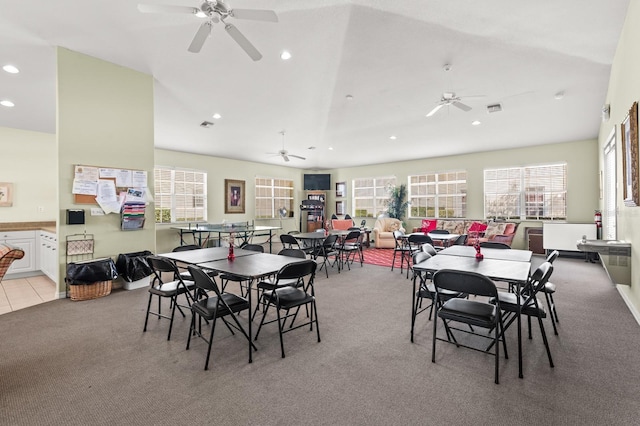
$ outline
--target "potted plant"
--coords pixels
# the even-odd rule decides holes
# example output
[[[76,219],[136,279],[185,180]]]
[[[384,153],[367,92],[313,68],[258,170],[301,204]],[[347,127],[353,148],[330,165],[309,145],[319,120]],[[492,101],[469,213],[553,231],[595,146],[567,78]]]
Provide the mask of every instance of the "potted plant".
[[[388,190],[389,194],[389,198],[387,201],[387,212],[390,218],[396,218],[402,221],[406,213],[409,203],[407,200],[407,190],[405,184],[402,184],[398,186],[389,186]]]

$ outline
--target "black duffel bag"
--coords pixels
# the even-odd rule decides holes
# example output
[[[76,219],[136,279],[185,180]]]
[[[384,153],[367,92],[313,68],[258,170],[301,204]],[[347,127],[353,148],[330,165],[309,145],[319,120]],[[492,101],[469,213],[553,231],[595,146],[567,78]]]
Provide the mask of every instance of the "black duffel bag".
[[[94,259],[86,261],[70,263],[67,265],[66,282],[71,285],[93,284],[99,282],[112,280],[117,278],[118,274],[114,263],[111,258],[105,258],[101,259]]]
[[[143,278],[147,277],[154,272],[147,261],[146,257],[153,254],[149,251],[140,251],[131,253],[119,254],[116,263],[116,267],[118,272],[123,279],[128,282],[138,281]]]

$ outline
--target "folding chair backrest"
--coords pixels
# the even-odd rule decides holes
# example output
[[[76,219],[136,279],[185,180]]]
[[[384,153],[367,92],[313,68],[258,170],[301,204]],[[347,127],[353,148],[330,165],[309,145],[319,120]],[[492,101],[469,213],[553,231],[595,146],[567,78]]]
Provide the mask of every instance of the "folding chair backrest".
[[[428,235],[422,234],[413,234],[409,236],[407,240],[408,240],[409,245],[413,247],[417,247],[423,244],[428,244],[426,243],[433,245],[433,240]]]
[[[306,259],[306,255],[304,251],[300,249],[286,248],[284,248],[278,252],[278,255],[280,255],[299,258],[304,259]]]
[[[437,234],[447,234],[451,233],[447,230],[443,229],[436,229],[429,231],[430,233]]]
[[[205,291],[206,292],[211,291],[215,292],[216,295],[220,297],[221,295],[220,289],[218,287],[216,282],[203,270],[199,266],[189,265],[188,269],[190,273],[193,278],[196,287]]]
[[[264,251],[264,247],[258,244],[247,244],[240,248],[244,249],[242,250],[246,250],[253,251],[263,253]]]
[[[488,242],[481,242],[480,245],[483,248],[508,249],[512,249],[509,245],[504,243],[498,242],[486,241]]]
[[[533,290],[532,297],[539,291],[544,288],[551,275],[553,271],[553,265],[549,262],[543,262],[534,272],[531,276],[529,282],[529,289]]]
[[[546,261],[553,264],[553,263],[555,260],[559,256],[559,252],[558,250],[554,250],[547,256]]]
[[[280,236],[280,240],[284,247],[289,248],[299,248],[299,244],[297,239],[292,235],[288,234],[281,234]]]
[[[168,259],[162,257],[156,256],[148,256],[147,259],[152,269],[159,274],[163,272],[173,272],[171,273],[179,272],[177,268],[173,262]]]
[[[419,251],[414,253],[412,257],[413,265],[415,265],[424,261],[432,257],[432,255],[426,252],[422,251]]]
[[[468,237],[467,233],[459,236],[458,237],[453,243],[453,245],[465,245],[467,241]]]
[[[309,275],[314,275],[316,270],[317,264],[314,260],[308,259],[286,265],[281,268],[277,275],[277,280],[285,280],[296,279],[305,277]]]
[[[361,238],[361,233],[359,229],[359,228],[356,230],[352,230],[348,232],[343,241],[346,242],[353,242]]]
[[[436,272],[433,277],[433,282],[437,290],[444,289],[460,293],[497,298],[498,294],[495,284],[491,279],[481,274],[447,269],[443,269]]]
[[[431,255],[432,256],[437,254],[437,252],[431,243],[425,243],[421,245],[421,251],[422,251]]]
[[[183,245],[181,246],[176,247],[171,251],[174,252],[178,252],[194,250],[201,249],[201,247],[197,245]]]
[[[325,249],[330,249],[334,248],[339,236],[335,234],[334,234],[327,236],[324,240],[322,244]]]

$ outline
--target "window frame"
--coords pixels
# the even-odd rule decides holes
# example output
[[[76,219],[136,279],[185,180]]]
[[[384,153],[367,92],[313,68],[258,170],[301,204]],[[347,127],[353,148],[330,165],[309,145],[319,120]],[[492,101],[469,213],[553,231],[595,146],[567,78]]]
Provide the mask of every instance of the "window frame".
[[[368,217],[375,218],[382,213],[386,211],[386,203],[389,198],[388,189],[390,185],[395,185],[397,180],[396,176],[391,175],[389,176],[367,177],[360,177],[352,179],[351,214],[352,217]],[[371,199],[371,207],[374,211],[370,213],[368,210],[370,207],[366,207],[367,212],[366,215],[359,214],[358,211],[363,209],[356,208],[360,205],[359,201]],[[372,186],[358,186],[358,181],[366,181],[371,180],[373,184]],[[372,196],[363,196],[357,194],[368,189],[372,190]],[[384,196],[378,194],[380,191],[384,191]]]
[[[254,210],[255,219],[281,219],[278,210],[281,206],[276,206],[276,201],[284,199],[289,200],[288,205],[284,206],[289,213],[293,211],[295,198],[295,183],[293,179],[287,178],[263,176],[256,176],[254,180],[255,199]],[[258,206],[258,200],[265,200],[267,199],[271,201],[270,205],[271,216],[261,216],[259,212],[263,209]],[[269,197],[261,197],[259,188],[269,188],[271,193]],[[279,190],[282,191],[290,191],[290,197],[279,196],[275,193]],[[286,186],[276,185],[276,181],[282,181],[290,183],[290,187]],[[259,184],[258,180],[270,180],[270,185],[265,185]]]
[[[484,197],[484,217],[508,220],[512,219],[530,221],[548,221],[559,220],[563,221],[567,219],[567,191],[568,169],[566,161],[546,164],[483,169]],[[561,167],[562,173],[560,179],[553,169]],[[510,189],[501,191],[496,188],[507,185]],[[489,179],[490,174],[496,175],[496,179]],[[532,214],[532,208],[536,208],[538,213]],[[509,208],[513,209],[514,213],[503,210]],[[494,192],[487,189],[491,186],[495,187]],[[502,197],[502,206],[497,204]],[[560,182],[561,190],[557,187]],[[503,211],[499,212],[500,207]]]
[[[208,173],[202,170],[165,166],[154,166],[154,190],[155,200],[154,204],[155,224],[169,224],[199,222],[206,222],[208,215]],[[191,196],[194,204],[193,209],[202,212],[201,218],[196,215],[189,217],[186,216],[179,221],[177,212],[180,208],[178,206],[178,197],[187,197]],[[163,193],[160,187],[158,189],[158,181],[168,181],[165,179],[158,179],[158,173],[162,171],[170,172],[170,179],[168,180],[170,189],[169,193]],[[191,183],[185,180],[181,181],[176,181],[176,172],[181,173],[193,173],[201,176],[202,182],[197,182],[195,178]],[[162,219],[163,215],[162,210],[167,210],[162,201],[165,197],[169,197],[169,221],[158,220],[158,218]],[[180,183],[186,186],[193,186],[191,194],[187,191],[182,194],[176,194],[176,183]],[[196,189],[196,185],[202,185],[202,195],[199,197]],[[196,206],[197,198],[201,198],[200,202],[201,206]],[[157,213],[160,209],[160,214]]]
[[[435,171],[431,171],[420,174],[408,175],[408,181],[409,219],[432,218],[465,218],[467,213],[468,175],[468,171],[464,169],[454,169],[456,170]],[[449,207],[447,201],[451,198],[462,198],[458,203],[458,207]],[[426,216],[417,215],[413,216],[413,209],[424,207]],[[426,187],[425,188],[424,194],[413,194],[413,190],[422,186]],[[419,206],[416,200],[427,199],[426,206]],[[454,185],[456,190],[463,186],[464,191],[448,192]],[[412,183],[412,178],[424,179],[424,182],[418,182]],[[453,215],[446,215],[448,208],[453,210]],[[456,179],[448,180],[450,174],[455,174]],[[429,206],[428,199],[433,199],[433,207]],[[429,216],[429,208],[433,208],[434,214]],[[457,216],[454,211],[459,209],[460,213]],[[464,179],[459,178],[461,173],[464,173]],[[429,186],[433,186],[433,191],[429,192]],[[445,180],[440,180],[441,176],[446,176]],[[444,199],[444,206],[439,205]],[[443,193],[439,193],[442,189],[446,189]],[[445,215],[441,215],[441,211],[445,211]]]

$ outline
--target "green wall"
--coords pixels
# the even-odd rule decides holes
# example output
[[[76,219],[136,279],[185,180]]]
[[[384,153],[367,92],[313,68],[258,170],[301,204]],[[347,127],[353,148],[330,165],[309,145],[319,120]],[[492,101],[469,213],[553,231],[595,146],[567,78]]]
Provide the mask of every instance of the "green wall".
[[[638,47],[640,43],[640,3],[631,0],[611,70],[608,92],[604,103],[610,104],[610,119],[601,125],[599,136],[599,143],[600,169],[603,169],[603,149],[610,134],[616,127],[619,132],[620,125],[626,116],[633,103],[640,99],[640,56],[638,56]],[[618,184],[617,205],[617,238],[632,243],[632,286],[617,286],[621,293],[636,315],[636,319],[640,322],[640,226],[640,207],[624,207],[622,187]],[[623,182],[622,167],[622,143],[618,132],[616,142],[617,170],[617,182]]]
[[[88,213],[93,205],[75,204],[71,191],[74,173],[74,165],[83,165],[143,170],[147,170],[149,185],[153,184],[154,151],[153,96],[153,80],[151,76],[62,48],[57,48],[57,119],[59,210],[57,215],[58,225],[58,240],[62,245],[68,235],[86,232],[95,236],[95,257],[116,257],[121,253],[155,249],[155,233],[153,203],[147,208],[145,229],[133,231],[120,231],[120,214],[92,216]],[[66,209],[85,209],[86,225],[66,225]],[[60,254],[60,278],[65,275],[65,250],[61,249]],[[60,279],[59,290],[64,291],[64,280]]]

